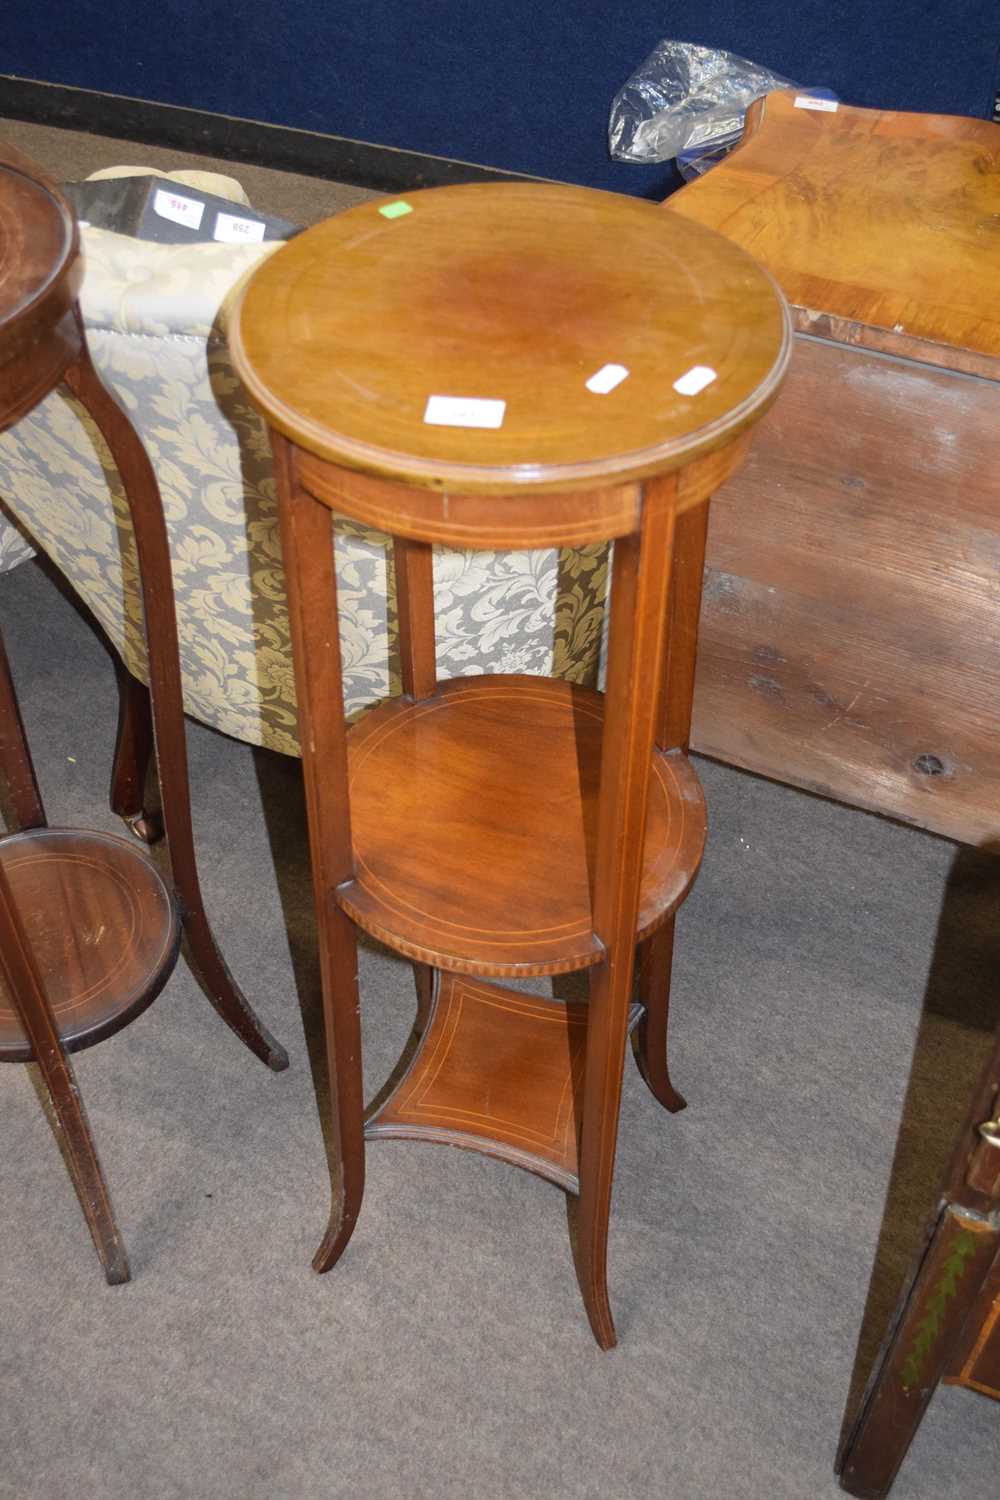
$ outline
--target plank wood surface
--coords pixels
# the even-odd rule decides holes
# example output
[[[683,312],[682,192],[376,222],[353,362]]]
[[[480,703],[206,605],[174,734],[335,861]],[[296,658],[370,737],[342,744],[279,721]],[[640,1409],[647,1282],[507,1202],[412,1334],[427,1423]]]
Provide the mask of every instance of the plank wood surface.
[[[972,843],[983,842],[1000,827],[1000,500],[1000,472],[988,457],[1000,448],[1000,384],[907,365],[841,346],[799,337],[782,401],[763,423],[747,465],[712,500],[692,736],[693,748],[738,765]]]
[[[840,108],[834,113],[796,109],[793,94],[773,94],[750,112],[744,143],[724,162],[668,200],[669,211],[717,229],[765,261],[789,297],[798,334],[782,401],[762,423],[749,461],[715,494],[709,531],[692,746],[728,762],[978,845],[1000,829],[1000,329],[995,301],[1000,272],[1000,127],[983,122]]]

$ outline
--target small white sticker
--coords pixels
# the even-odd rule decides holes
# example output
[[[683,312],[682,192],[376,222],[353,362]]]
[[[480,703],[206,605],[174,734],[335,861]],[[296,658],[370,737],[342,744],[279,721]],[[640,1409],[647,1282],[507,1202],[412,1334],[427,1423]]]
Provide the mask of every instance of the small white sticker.
[[[154,210],[159,216],[176,223],[195,229],[200,227],[205,204],[162,189],[157,189],[154,198]]]
[[[695,365],[673,383],[673,388],[680,394],[687,396],[697,395],[717,378],[717,373],[710,367]]]
[[[794,107],[804,109],[827,112],[836,112],[838,108],[838,101],[804,95],[797,95],[794,101]]]
[[[213,234],[213,240],[229,243],[248,243],[264,241],[265,227],[263,223],[219,212]]]
[[[503,423],[506,403],[502,400],[453,397],[433,394],[428,399],[423,421],[428,424],[480,428],[499,428]]]
[[[617,363],[607,363],[586,381],[586,388],[595,394],[607,394],[613,390],[629,376],[629,369]]]

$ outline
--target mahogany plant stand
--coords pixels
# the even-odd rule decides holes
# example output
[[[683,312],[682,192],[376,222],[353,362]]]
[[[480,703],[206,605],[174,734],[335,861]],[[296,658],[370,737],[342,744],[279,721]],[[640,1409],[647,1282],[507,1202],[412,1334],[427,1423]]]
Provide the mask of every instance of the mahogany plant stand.
[[[50,1097],[53,1125],[108,1283],[115,1284],[129,1280],[128,1262],[69,1055],[116,1033],[145,1010],[165,984],[179,953],[180,921],[176,900],[147,854],[137,845],[102,833],[48,828],[19,714],[4,647],[0,639],[0,772],[7,794],[8,817],[20,830],[0,838],[0,1062],[35,1062]]]
[[[735,246],[644,203],[558,185],[474,186],[417,192],[398,204],[366,204],[304,233],[258,270],[245,293],[231,342],[238,371],[272,429],[292,623],[334,1118],[332,1215],[314,1266],[328,1270],[348,1244],[362,1201],[366,1139],[394,1136],[447,1142],[508,1160],[558,1184],[575,1200],[574,1250],[586,1311],[602,1348],[616,1342],[606,1283],[606,1244],[625,1050],[630,1028],[643,1077],[666,1109],[683,1107],[668,1075],[665,1046],[673,915],[697,872],[705,834],[704,796],[686,755],[708,495],[744,456],[751,426],[776,396],[790,349],[787,310],[770,280]],[[436,680],[432,545],[492,549],[560,547],[615,539],[606,693],[527,675]],[[331,511],[383,529],[394,537],[404,692],[344,727]],[[362,1096],[356,926],[416,963],[420,1044],[399,1085],[365,1114]],[[563,1004],[492,982],[588,969],[590,1002]],[[643,947],[641,1005],[632,1005],[636,943]]]
[[[0,645],[0,794],[11,835],[0,840],[0,1061],[36,1061],[51,1096],[56,1126],[79,1198],[109,1283],[128,1280],[127,1262],[68,1055],[113,1033],[140,1013],[158,993],[173,967],[183,927],[197,970],[219,1015],[251,1050],[275,1071],[287,1067],[287,1055],[260,1024],[230,974],[209,926],[200,889],[193,844],[180,675],[168,543],[158,488],[146,452],[120,405],[101,383],[88,355],[77,299],[81,271],[76,223],[67,202],[32,163],[6,146],[0,152],[0,430],[17,421],[63,380],[91,415],[120,470],[136,534],[151,685],[151,716],[172,880],[167,884],[138,846],[100,833],[48,829],[2,641]],[[114,779],[120,810],[139,811],[150,736],[143,703],[124,700]]]

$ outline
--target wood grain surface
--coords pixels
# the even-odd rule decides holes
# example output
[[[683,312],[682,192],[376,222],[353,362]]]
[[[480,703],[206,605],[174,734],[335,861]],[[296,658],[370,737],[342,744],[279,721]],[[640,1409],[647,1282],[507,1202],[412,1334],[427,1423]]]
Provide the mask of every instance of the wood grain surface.
[[[115,1033],[151,1003],[170,974],[179,946],[179,921],[173,900],[158,872],[141,849],[113,836],[76,830],[35,829],[0,840],[0,861],[64,1048],[73,1053]],[[33,1053],[4,982],[0,978],[0,1061],[28,1061]]]
[[[1000,828],[1000,467],[1000,385],[800,337],[782,400],[763,422],[747,464],[714,498],[711,515],[692,736],[694,748],[737,765],[976,844]]]
[[[279,434],[272,432],[297,693],[311,865],[324,1007],[325,1044],[331,1087],[331,1208],[327,1230],[312,1262],[317,1272],[331,1269],[350,1240],[361,1205],[364,1187],[363,1092],[356,928],[333,899],[333,890],[353,873],[351,810],[347,794],[347,756],[337,604],[337,584],[329,513],[295,484],[292,446]]]
[[[337,889],[340,905],[367,931],[417,960],[447,969],[501,975],[555,973],[598,964],[605,950],[595,932],[592,906],[603,716],[603,698],[591,690],[535,677],[452,679],[416,706],[395,699],[368,713],[349,735],[351,813],[355,851],[355,877]],[[685,756],[656,753],[652,765],[640,911],[635,937],[644,937],[664,921],[686,891],[700,862],[706,826],[703,794]]]
[[[636,1057],[652,1093],[668,1110],[681,1107],[665,1063],[671,936],[656,944],[696,873],[705,837],[704,798],[686,756],[704,519],[683,527],[683,567],[673,570],[673,531],[745,457],[750,427],[774,399],[788,360],[788,312],[770,280],[734,247],[677,219],[668,229],[652,206],[553,184],[414,193],[388,221],[375,203],[310,230],[260,267],[245,290],[233,345],[238,371],[272,427],[291,613],[335,1122],[330,1220],[313,1265],[327,1271],[345,1250],[357,1218],[365,1179],[355,923],[416,961],[419,1050],[408,1077],[369,1126],[369,1134],[408,1134],[487,1150],[578,1190],[571,1240],[584,1306],[601,1348],[616,1342],[606,1278],[608,1225],[636,945],[649,939]],[[606,695],[533,676],[469,677],[436,684],[429,543],[516,548],[615,538]],[[394,537],[404,691],[344,733],[330,509],[376,524]],[[529,975],[590,969],[590,1005],[572,1013],[484,984],[481,975]],[[427,421],[434,395],[466,402],[441,425]],[[615,364],[619,382],[602,394],[587,381]],[[678,702],[665,712],[663,675]],[[678,625],[678,646],[667,644],[669,619]]]
[[[761,100],[749,112],[743,142],[721,165],[668,199],[670,210],[723,233],[769,267],[797,312],[796,328],[1000,379],[1000,317],[995,290],[1000,282],[1000,126],[982,120],[840,107],[834,113],[795,107],[799,91],[781,91]]]
[[[654,204],[557,184],[473,185],[410,193],[410,213],[386,220],[376,202],[359,206],[300,235],[258,268],[244,294],[230,337],[236,369],[270,424],[316,455],[340,465],[445,490],[499,492],[567,489],[665,471],[728,442],[774,400],[789,353],[787,313],[768,276],[727,241],[681,219],[665,222]],[[424,419],[430,396],[505,402],[497,428],[431,425]],[[608,394],[595,394],[586,383],[609,363],[625,367],[628,376]],[[695,366],[711,370],[711,382],[696,394],[681,394],[674,385]]]
[[[793,94],[779,93],[751,109],[742,146],[712,171],[669,199],[669,211],[717,229],[763,260],[793,303],[796,343],[782,399],[761,424],[749,460],[715,495],[709,532],[692,745],[727,762],[974,844],[995,838],[1000,816],[1000,358],[996,287],[1000,282],[1000,127],[986,122],[840,108],[834,113],[795,108]]]
[[[71,210],[56,188],[41,177],[35,167],[6,143],[0,143],[0,430],[25,414],[56,384],[63,370],[79,351],[81,339],[72,313],[83,272],[78,260],[78,234]]]
[[[496,1156],[529,1170],[573,1192],[577,1190],[577,1136],[581,1114],[587,1026],[587,1007],[581,1002],[562,1003],[454,974],[440,975],[429,1024],[407,1072],[387,1101],[368,1120],[364,1134],[370,1139],[397,1137],[449,1144]]]

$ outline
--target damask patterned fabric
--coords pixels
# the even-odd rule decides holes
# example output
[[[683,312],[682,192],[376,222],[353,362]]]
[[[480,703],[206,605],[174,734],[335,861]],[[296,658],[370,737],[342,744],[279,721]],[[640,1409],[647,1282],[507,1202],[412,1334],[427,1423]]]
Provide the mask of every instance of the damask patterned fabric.
[[[82,231],[86,268],[81,301],[92,357],[104,380],[122,400],[149,453],[160,485],[171,545],[186,710],[193,716],[234,737],[290,754],[298,754],[294,684],[274,482],[265,427],[243,394],[229,361],[224,333],[239,286],[258,261],[279,246],[157,245],[90,228]],[[47,553],[103,626],[133,674],[147,679],[135,547],[121,482],[99,433],[72,397],[58,390],[0,440],[0,503],[13,525],[0,532],[0,571],[31,554],[31,542]],[[598,545],[562,552],[483,553],[434,549],[438,669],[442,677],[490,672],[553,673],[579,682],[596,679],[608,576],[607,547]],[[335,525],[339,612],[347,710],[353,713],[399,687],[391,548],[386,536],[338,517]]]

